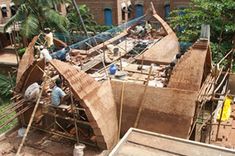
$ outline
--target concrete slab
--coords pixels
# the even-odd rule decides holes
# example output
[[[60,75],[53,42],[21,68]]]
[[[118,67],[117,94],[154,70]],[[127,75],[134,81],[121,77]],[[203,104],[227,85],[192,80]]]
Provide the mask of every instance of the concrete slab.
[[[222,148],[217,146],[205,144],[201,143],[169,136],[142,130],[136,129],[131,128],[117,145],[112,151],[109,156],[133,156],[131,155],[140,156],[146,155],[150,156],[154,156],[158,155],[165,156],[174,155],[195,156],[212,156],[210,155],[217,156],[233,156],[235,153],[235,151],[230,149]]]

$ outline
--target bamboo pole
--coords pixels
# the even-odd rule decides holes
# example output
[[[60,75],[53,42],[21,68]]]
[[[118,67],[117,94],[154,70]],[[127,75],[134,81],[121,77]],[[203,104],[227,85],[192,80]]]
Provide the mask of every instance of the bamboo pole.
[[[73,122],[75,120],[71,117],[65,117],[60,115],[47,112],[44,112],[44,114],[58,118]],[[76,120],[77,123],[82,125],[91,126],[89,123],[89,122],[78,120]]]
[[[76,119],[77,115],[74,113],[76,113],[75,110],[75,105],[73,99],[72,93],[72,89],[70,87],[70,96],[72,105],[71,109],[72,108],[74,122],[76,133],[76,137],[77,145],[79,145],[79,137],[77,124]]]
[[[34,117],[36,113],[37,109],[39,105],[40,100],[42,95],[43,89],[41,89],[39,95],[39,97],[38,98],[32,114],[28,125],[25,133],[22,140],[20,145],[17,151],[16,156],[19,156],[22,148],[23,146],[29,131],[33,122]],[[45,83],[43,82],[44,83],[40,86],[43,86],[40,88],[44,88]]]
[[[82,26],[84,30],[86,36],[89,37],[85,24],[81,15],[81,13],[79,9],[79,7],[76,2],[75,0],[72,0],[73,5],[75,8],[79,17],[79,18],[81,21]]]
[[[124,93],[125,81],[123,81],[122,86],[121,94],[120,103],[120,109],[119,118],[119,122],[118,137],[118,141],[120,139],[121,125],[122,117],[123,109],[123,105]]]
[[[0,129],[1,129],[6,126],[15,119],[19,116],[23,114],[25,112],[30,108],[33,106],[30,105],[24,108],[18,112],[12,117],[0,125]]]
[[[227,71],[221,82],[214,91],[216,93],[220,88],[226,79],[229,73],[229,71]]]
[[[145,101],[147,88],[150,78],[152,71],[153,65],[151,65],[148,76],[147,81],[145,85],[144,91],[142,96],[141,99],[140,105],[136,119],[134,125],[135,129],[138,125],[138,124],[140,117],[143,107],[144,101]]]
[[[216,64],[219,65],[231,54],[234,50],[235,49],[231,49],[219,62],[219,63]]]
[[[227,94],[231,91],[228,90],[223,101],[222,108],[221,109],[219,121],[216,134],[216,141],[218,139],[219,131],[222,117],[224,109],[224,105]]]

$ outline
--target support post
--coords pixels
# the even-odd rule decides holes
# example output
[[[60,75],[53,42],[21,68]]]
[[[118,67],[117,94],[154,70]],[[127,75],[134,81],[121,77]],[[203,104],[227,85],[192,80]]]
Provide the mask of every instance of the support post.
[[[124,93],[125,80],[124,82],[123,80],[121,94],[120,103],[120,107],[119,120],[119,124],[118,135],[118,139],[120,139],[121,125],[122,118],[123,108]]]
[[[41,89],[39,95],[39,97],[38,98],[32,114],[28,125],[25,133],[22,140],[20,145],[17,151],[16,156],[19,156],[22,148],[24,144],[29,131],[33,122],[34,117],[36,113],[37,109],[39,105],[43,90],[44,89]],[[43,82],[41,86],[43,86],[40,88],[44,88],[45,83]]]
[[[70,96],[72,105],[71,109],[72,108],[73,115],[75,128],[76,132],[76,136],[77,146],[79,144],[79,140],[78,129],[76,119],[77,115],[75,114],[76,112],[75,105],[73,99],[72,90],[70,87]]]
[[[137,128],[139,121],[140,117],[143,107],[143,105],[145,101],[146,94],[147,88],[150,78],[152,71],[153,65],[151,65],[150,68],[146,84],[145,85],[144,91],[141,99],[140,105],[136,119],[134,125],[135,128]]]
[[[89,37],[88,32],[87,34],[87,29],[86,28],[83,20],[80,12],[79,7],[76,2],[75,0],[72,0],[72,2],[74,6],[81,21],[82,26],[87,37]]]

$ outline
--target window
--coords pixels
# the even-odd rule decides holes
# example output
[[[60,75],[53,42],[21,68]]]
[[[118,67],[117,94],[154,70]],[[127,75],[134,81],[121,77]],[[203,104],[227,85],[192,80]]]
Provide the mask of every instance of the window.
[[[2,4],[1,7],[2,17],[7,17],[7,9],[6,4]]]
[[[121,4],[122,12],[122,20],[125,21],[126,11],[127,13],[127,7],[125,3],[123,3]]]
[[[14,16],[16,13],[17,8],[16,7],[14,3],[15,2],[11,2],[10,4],[11,16]]]
[[[166,4],[165,7],[165,18],[168,18],[170,15],[170,4]]]
[[[131,12],[133,11],[131,1],[129,1],[127,2],[128,10],[128,19],[132,18],[131,17]]]
[[[112,10],[109,8],[105,8],[104,11],[104,15],[105,19],[104,17],[105,21],[105,25],[110,26],[113,24],[112,17]]]
[[[144,10],[143,5],[139,4],[135,5],[135,17],[137,17],[135,18],[140,17],[144,15]]]

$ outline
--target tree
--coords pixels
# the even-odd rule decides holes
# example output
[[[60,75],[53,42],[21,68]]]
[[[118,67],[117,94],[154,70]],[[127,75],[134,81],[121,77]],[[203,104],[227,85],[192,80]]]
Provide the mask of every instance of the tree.
[[[91,31],[95,33],[98,32],[102,32],[107,30],[111,28],[112,27],[98,25],[94,20],[93,16],[90,12],[89,8],[85,5],[80,5],[79,7],[79,11],[82,19],[83,19],[86,30]],[[69,29],[72,33],[73,31],[77,31],[81,32],[85,30],[84,29],[82,26],[82,22],[78,15],[77,11],[74,9],[70,9],[67,15],[67,17],[69,21]]]
[[[69,2],[71,0],[15,0],[14,2],[19,6],[17,11],[15,15],[7,22],[4,28],[5,31],[16,22],[20,23],[20,31],[21,35],[30,38],[40,33],[40,31],[43,31],[45,27],[48,27],[63,33],[68,33],[67,30],[68,22],[67,18],[59,14],[59,12],[55,11],[53,7],[61,3]]]
[[[199,38],[200,32],[201,24],[209,24],[211,28],[211,45],[213,54],[213,58],[216,63],[228,50],[232,48],[232,38],[235,32],[235,1],[233,0],[191,0],[191,4],[190,4],[189,8],[181,9],[176,10],[171,13],[170,22],[171,26],[176,30],[180,41],[187,42],[195,42]]]

